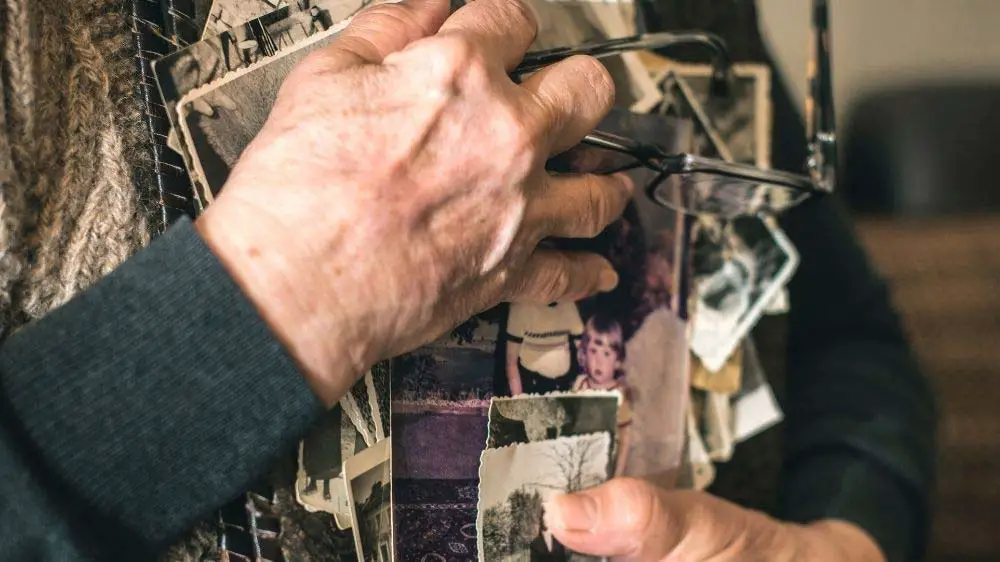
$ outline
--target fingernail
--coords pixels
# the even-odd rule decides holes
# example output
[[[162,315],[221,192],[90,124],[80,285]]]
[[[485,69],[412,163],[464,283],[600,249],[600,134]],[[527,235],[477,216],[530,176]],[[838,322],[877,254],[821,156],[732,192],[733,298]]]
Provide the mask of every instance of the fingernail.
[[[619,279],[618,275],[612,268],[606,268],[600,273],[599,286],[599,290],[602,292],[608,292],[612,290],[617,286]]]
[[[586,493],[571,494],[555,496],[544,505],[544,517],[547,528],[569,531],[586,531],[591,532],[597,527],[599,516],[597,502]]]

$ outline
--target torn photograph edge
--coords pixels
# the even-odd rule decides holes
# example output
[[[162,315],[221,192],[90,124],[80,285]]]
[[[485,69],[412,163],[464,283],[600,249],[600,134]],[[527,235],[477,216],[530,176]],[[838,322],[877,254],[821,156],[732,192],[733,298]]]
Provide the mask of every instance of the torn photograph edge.
[[[508,467],[513,467],[516,451],[527,449],[542,449],[546,446],[554,446],[560,444],[577,443],[590,440],[607,452],[609,463],[612,452],[612,436],[606,432],[595,433],[547,440],[524,444],[516,444],[494,449],[484,449],[480,459],[480,471],[479,498],[477,504],[476,531],[477,554],[479,562],[486,562],[484,534],[484,521],[486,512],[483,488],[483,482],[488,480],[486,473],[492,463],[489,457],[496,458],[508,455],[512,457],[508,462]],[[597,482],[583,488],[584,490],[608,481],[612,476],[606,463],[605,467]],[[500,478],[505,478],[514,471],[508,469]],[[589,557],[595,560],[605,560],[599,557]],[[532,465],[538,468],[539,462]],[[561,493],[554,489],[552,493]]]
[[[324,41],[333,42],[339,34],[350,23],[351,17],[325,31],[314,35],[289,48],[284,49],[273,56],[259,61],[247,67],[228,72],[222,78],[193,89],[179,99],[176,104],[176,123],[179,128],[186,157],[190,162],[190,171],[192,182],[196,184],[196,194],[201,200],[204,207],[214,202],[212,187],[208,183],[201,161],[194,144],[194,139],[186,119],[191,111],[190,106],[201,98],[225,85],[257,71],[283,58]],[[266,108],[268,114],[271,108]]]

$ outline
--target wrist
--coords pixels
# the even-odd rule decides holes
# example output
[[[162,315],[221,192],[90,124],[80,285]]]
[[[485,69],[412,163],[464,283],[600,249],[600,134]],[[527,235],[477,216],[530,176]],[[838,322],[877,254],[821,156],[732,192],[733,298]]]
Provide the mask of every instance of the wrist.
[[[334,307],[324,305],[320,296],[334,290],[330,287],[318,287],[312,292],[309,287],[316,285],[296,263],[300,261],[295,240],[286,240],[279,234],[286,231],[282,228],[262,228],[261,222],[268,220],[251,208],[243,208],[228,201],[229,205],[212,205],[194,223],[196,230],[255,307],[275,337],[294,359],[307,383],[324,404],[332,407],[369,366],[362,346],[350,345],[355,340],[343,327],[353,323],[337,321]]]

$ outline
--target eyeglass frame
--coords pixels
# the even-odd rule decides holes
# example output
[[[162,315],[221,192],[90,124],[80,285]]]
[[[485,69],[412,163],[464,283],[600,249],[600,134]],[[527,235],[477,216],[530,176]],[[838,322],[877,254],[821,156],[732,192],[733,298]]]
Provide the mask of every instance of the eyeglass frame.
[[[772,170],[689,154],[667,154],[656,146],[596,129],[582,139],[581,144],[626,154],[635,159],[638,164],[657,172],[657,177],[646,185],[646,194],[659,205],[675,208],[656,197],[656,190],[669,175],[700,172],[788,188],[797,191],[804,198],[832,192],[835,185],[836,141],[830,61],[827,0],[813,0],[812,30],[814,38],[810,69],[810,86],[806,102],[808,147],[809,155],[805,164],[808,175]],[[714,55],[711,92],[717,93],[733,82],[731,59],[725,43],[718,35],[701,32],[680,33],[657,32],[571,47],[562,47],[528,53],[511,74],[514,79],[575,55],[585,55],[602,58],[639,50],[659,50],[681,45],[701,44],[712,50]]]

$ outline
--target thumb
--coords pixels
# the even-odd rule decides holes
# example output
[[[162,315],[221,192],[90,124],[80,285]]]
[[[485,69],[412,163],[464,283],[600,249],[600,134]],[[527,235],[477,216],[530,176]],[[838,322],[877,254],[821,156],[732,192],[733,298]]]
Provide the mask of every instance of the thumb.
[[[306,65],[312,71],[334,73],[365,64],[379,64],[389,54],[401,50],[410,43],[436,33],[448,16],[450,0],[403,0],[374,5],[359,12],[329,46],[311,55]]]
[[[571,550],[598,556],[618,557],[639,560],[660,560],[673,553],[688,532],[687,508],[695,503],[687,492],[667,492],[644,481],[628,478],[617,478],[598,486],[578,493],[555,496],[545,507],[546,524],[560,542]]]

